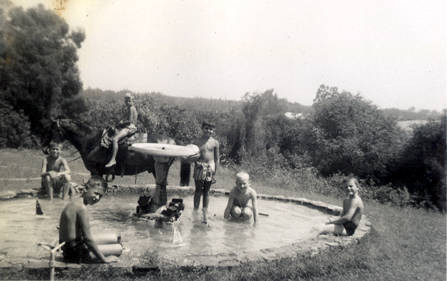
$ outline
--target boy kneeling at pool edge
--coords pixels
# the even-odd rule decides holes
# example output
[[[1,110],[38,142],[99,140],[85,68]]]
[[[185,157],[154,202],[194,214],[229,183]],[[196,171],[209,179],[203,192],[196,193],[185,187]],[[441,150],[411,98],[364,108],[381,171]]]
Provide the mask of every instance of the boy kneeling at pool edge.
[[[240,172],[236,174],[236,185],[230,192],[228,201],[227,206],[224,213],[224,218],[242,221],[249,221],[253,216],[253,222],[255,226],[257,219],[257,195],[254,189],[250,188],[249,174],[245,172]],[[248,206],[248,203],[251,199],[252,207]]]

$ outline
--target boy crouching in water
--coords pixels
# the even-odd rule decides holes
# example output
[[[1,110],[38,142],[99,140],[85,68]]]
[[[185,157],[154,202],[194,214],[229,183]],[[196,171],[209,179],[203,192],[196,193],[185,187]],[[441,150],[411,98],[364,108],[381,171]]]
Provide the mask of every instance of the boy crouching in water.
[[[224,213],[224,218],[245,221],[250,220],[253,216],[253,223],[256,224],[257,220],[257,195],[254,189],[253,190],[250,186],[248,173],[244,172],[240,172],[236,174],[236,185],[230,192],[228,201],[227,206]],[[248,205],[248,203],[251,199],[252,206],[251,209]]]
[[[319,234],[324,234],[332,231],[335,235],[342,235],[344,234],[349,236],[353,235],[360,222],[364,208],[363,202],[359,195],[359,190],[360,186],[358,180],[352,177],[346,181],[347,198],[343,202],[343,209],[340,218],[331,219],[319,230]]]
[[[51,142],[49,146],[49,155],[43,159],[41,173],[42,182],[42,186],[47,194],[52,201],[53,197],[53,193],[56,191],[61,199],[65,199],[69,193],[74,194],[74,191],[70,183],[71,179],[70,174],[70,169],[67,162],[64,158],[60,156],[61,148],[61,144],[57,143]]]
[[[59,243],[65,242],[66,244],[62,247],[64,260],[68,262],[87,262],[91,261],[90,252],[92,252],[99,262],[106,263],[112,262],[114,257],[109,257],[106,260],[106,255],[111,253],[101,252],[97,244],[94,240],[90,230],[89,217],[86,206],[95,204],[100,201],[101,198],[105,192],[107,183],[100,177],[93,177],[86,184],[84,193],[81,198],[77,198],[67,204],[63,210],[60,217],[59,234]]]

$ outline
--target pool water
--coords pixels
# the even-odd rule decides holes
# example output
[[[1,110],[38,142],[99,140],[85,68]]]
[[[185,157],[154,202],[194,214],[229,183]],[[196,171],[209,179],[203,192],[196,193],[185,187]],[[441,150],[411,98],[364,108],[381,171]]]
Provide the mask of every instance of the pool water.
[[[120,258],[120,262],[125,261],[130,264],[140,262],[150,256],[157,255],[169,260],[188,257],[238,253],[242,251],[253,251],[284,246],[296,242],[302,242],[315,236],[312,227],[327,221],[328,215],[313,209],[292,203],[266,200],[258,200],[258,212],[268,214],[268,216],[259,215],[257,224],[235,222],[224,220],[223,215],[227,202],[227,197],[219,196],[210,198],[209,215],[209,226],[201,223],[202,217],[201,211],[193,211],[193,196],[184,197],[185,210],[176,225],[183,241],[182,245],[173,243],[174,227],[168,224],[158,228],[153,221],[148,221],[135,218],[133,214],[137,205],[138,195],[132,194],[114,196],[106,196],[98,203],[92,206],[88,206],[92,234],[110,232],[120,234],[122,238],[122,243],[126,250]],[[39,200],[45,216],[41,217],[35,215],[35,199],[20,199],[0,202],[0,259],[29,258],[48,258],[48,252],[37,246],[37,242],[51,242],[58,239],[58,226],[60,213],[67,202],[56,199],[51,202],[47,200]]]

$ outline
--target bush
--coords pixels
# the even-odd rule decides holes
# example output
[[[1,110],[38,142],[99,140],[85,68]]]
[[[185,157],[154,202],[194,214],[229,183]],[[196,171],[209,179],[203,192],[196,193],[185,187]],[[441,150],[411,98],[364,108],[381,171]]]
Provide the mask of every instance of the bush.
[[[433,120],[425,124],[415,128],[413,136],[405,146],[399,158],[391,181],[398,186],[406,186],[409,192],[414,195],[415,200],[424,205],[431,201],[438,209],[446,211],[446,173],[445,169],[446,143],[446,114],[443,118],[440,122]]]
[[[8,104],[0,100],[0,147],[3,148],[7,147],[14,148],[31,148],[37,145],[36,139],[32,137],[30,127],[30,123],[28,119],[22,111],[17,112]]]

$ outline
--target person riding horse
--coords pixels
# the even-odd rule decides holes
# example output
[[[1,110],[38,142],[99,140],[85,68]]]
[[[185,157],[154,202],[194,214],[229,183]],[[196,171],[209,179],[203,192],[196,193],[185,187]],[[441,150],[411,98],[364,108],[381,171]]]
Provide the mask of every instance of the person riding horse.
[[[124,110],[125,114],[124,114],[123,118],[116,127],[119,131],[115,132],[112,141],[113,147],[112,152],[112,156],[108,163],[104,166],[108,168],[114,166],[116,163],[116,157],[118,150],[118,142],[123,138],[129,136],[133,134],[137,131],[137,126],[136,128],[137,123],[138,115],[137,111],[133,103],[133,98],[130,93],[126,93],[124,100],[126,106]]]

